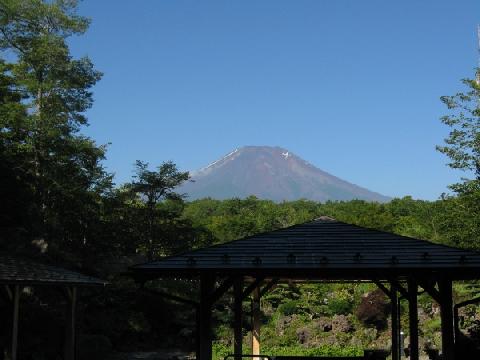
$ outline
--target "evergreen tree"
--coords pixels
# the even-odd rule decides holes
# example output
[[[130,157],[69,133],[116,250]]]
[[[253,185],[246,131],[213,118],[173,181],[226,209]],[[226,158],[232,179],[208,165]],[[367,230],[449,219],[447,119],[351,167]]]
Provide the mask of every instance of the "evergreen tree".
[[[110,188],[110,178],[100,165],[105,153],[104,146],[97,146],[94,141],[78,132],[87,124],[85,112],[93,103],[91,88],[102,77],[88,58],[75,59],[71,56],[67,42],[68,37],[82,34],[88,29],[89,20],[76,14],[77,2],[70,0],[42,1],[38,0],[1,0],[0,5],[0,48],[2,52],[2,77],[14,79],[9,85],[9,91],[17,96],[15,104],[5,109],[9,116],[2,116],[1,130],[2,152],[14,162],[17,169],[15,177],[17,182],[28,183],[32,197],[27,215],[30,226],[24,239],[61,252],[81,252],[93,244],[92,233],[98,214],[101,194]]]
[[[156,255],[163,255],[168,251],[166,233],[172,221],[180,216],[183,210],[183,205],[182,196],[173,190],[183,182],[189,179],[189,173],[179,171],[173,162],[165,162],[159,166],[157,171],[153,171],[148,168],[149,164],[141,161],[136,161],[136,173],[135,180],[129,186],[132,192],[138,196],[142,205],[138,210],[143,214],[142,218],[143,222],[142,230],[141,234],[143,239],[140,241],[142,249],[150,260]],[[165,200],[171,200],[171,203],[165,203]],[[180,207],[174,205],[180,205]]]

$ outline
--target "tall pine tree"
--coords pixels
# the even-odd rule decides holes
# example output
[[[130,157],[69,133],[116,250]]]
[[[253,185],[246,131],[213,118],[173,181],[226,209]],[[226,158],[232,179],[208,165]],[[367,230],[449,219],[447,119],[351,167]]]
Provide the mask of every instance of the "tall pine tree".
[[[2,106],[7,116],[2,116],[0,126],[2,155],[15,164],[8,168],[16,184],[2,184],[9,188],[25,184],[32,198],[24,214],[24,222],[30,225],[24,229],[21,243],[11,244],[11,239],[3,239],[2,244],[24,249],[33,243],[54,253],[86,255],[94,244],[94,235],[102,193],[110,188],[111,179],[100,164],[105,152],[104,146],[97,146],[94,141],[79,132],[88,123],[84,113],[93,103],[91,88],[102,77],[87,57],[75,59],[71,56],[67,42],[68,37],[83,34],[87,29],[90,21],[76,14],[78,2],[70,0],[43,1],[39,0],[0,0],[0,48],[2,52],[2,79],[10,82],[3,87],[3,91],[8,91],[11,100]]]

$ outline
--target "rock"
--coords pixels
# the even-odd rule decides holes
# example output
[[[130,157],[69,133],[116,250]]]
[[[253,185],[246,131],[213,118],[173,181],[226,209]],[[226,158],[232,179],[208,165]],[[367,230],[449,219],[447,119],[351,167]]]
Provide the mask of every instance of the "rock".
[[[298,341],[300,344],[304,344],[308,343],[311,337],[311,330],[306,327],[301,328],[297,329],[296,333]]]
[[[362,331],[364,332],[364,336],[370,340],[371,341],[377,339],[378,335],[378,330],[375,328],[366,328]]]
[[[330,318],[325,317],[321,317],[315,321],[314,326],[324,332],[330,332],[332,329],[332,322]]]
[[[279,318],[276,324],[276,331],[278,335],[283,336],[284,334],[285,328],[292,322],[293,318],[293,316],[283,316]]]
[[[343,315],[334,315],[332,321],[332,331],[335,333],[340,333],[338,332],[346,333],[354,331],[354,327],[353,325],[347,316]]]

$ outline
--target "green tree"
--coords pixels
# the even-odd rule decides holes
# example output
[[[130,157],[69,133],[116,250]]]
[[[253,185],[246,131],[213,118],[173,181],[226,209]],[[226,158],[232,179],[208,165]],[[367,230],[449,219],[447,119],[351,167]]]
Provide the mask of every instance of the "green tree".
[[[463,93],[459,93],[453,96],[445,96],[441,97],[442,101],[452,113],[442,117],[441,121],[451,128],[449,135],[445,140],[445,145],[441,146],[437,146],[437,150],[448,156],[450,160],[448,164],[451,168],[473,173],[473,179],[464,179],[464,183],[452,185],[452,189],[457,192],[476,190],[477,185],[470,182],[480,183],[480,83],[478,80],[464,79],[463,82],[467,87],[467,91]],[[480,73],[480,69],[476,70]]]
[[[136,163],[136,171],[135,180],[129,185],[132,192],[139,196],[142,203],[141,209],[145,226],[143,245],[143,249],[150,261],[157,254],[165,254],[165,237],[166,229],[161,227],[161,220],[178,218],[183,210],[183,206],[180,212],[172,204],[182,202],[182,196],[174,191],[177,186],[189,179],[189,173],[179,171],[173,162],[165,162],[158,166],[157,171],[148,170],[149,164],[138,160]],[[164,204],[166,200],[174,201],[169,203]]]
[[[464,79],[463,83],[467,86],[467,91],[453,96],[445,96],[440,99],[447,106],[451,113],[441,118],[442,122],[451,128],[449,135],[445,140],[445,145],[436,148],[450,158],[449,166],[471,174],[471,178],[462,178],[463,182],[451,185],[450,188],[456,192],[457,198],[446,195],[442,197],[447,203],[448,210],[442,224],[447,236],[453,244],[464,247],[475,248],[479,247],[478,239],[480,238],[480,80],[480,69],[477,69],[477,80]]]
[[[69,0],[43,1],[39,0],[1,0],[0,5],[0,48],[2,56],[2,77],[11,79],[9,91],[22,99],[5,109],[6,115],[2,114],[0,131],[4,155],[16,162],[15,180],[20,183],[27,183],[33,197],[27,214],[29,226],[24,239],[44,243],[56,251],[82,254],[83,250],[95,245],[93,235],[101,204],[101,195],[111,187],[111,179],[101,165],[106,149],[97,145],[89,138],[79,133],[81,127],[87,125],[86,111],[93,103],[91,88],[102,77],[88,58],[75,59],[71,56],[67,42],[68,36],[84,34],[90,21],[76,14],[77,1]]]
[[[21,103],[22,99],[22,95],[14,91],[15,87],[15,80],[9,73],[11,66],[0,59],[0,171],[1,177],[0,196],[1,202],[0,211],[0,245],[7,249],[12,249],[21,242],[22,234],[28,232],[29,224],[27,220],[30,209],[30,205],[33,194],[27,180],[22,175],[21,168],[17,165],[25,162],[19,149],[22,145],[19,141],[19,131],[5,131],[6,127],[20,129],[26,116],[26,107]],[[7,241],[1,241],[3,239]]]

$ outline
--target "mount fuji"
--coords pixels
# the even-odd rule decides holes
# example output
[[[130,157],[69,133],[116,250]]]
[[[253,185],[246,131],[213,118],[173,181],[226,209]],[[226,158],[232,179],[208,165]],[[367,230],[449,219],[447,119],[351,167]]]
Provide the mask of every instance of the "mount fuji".
[[[346,201],[356,199],[379,202],[388,202],[390,198],[346,181],[324,171],[316,167],[284,148],[265,146],[247,146],[236,149],[205,167],[191,173],[192,180],[183,184],[176,191],[187,195],[187,200],[193,200],[208,197],[216,199],[243,198],[253,195],[261,199],[267,199],[275,201],[290,201],[302,199],[324,202],[330,200]]]

